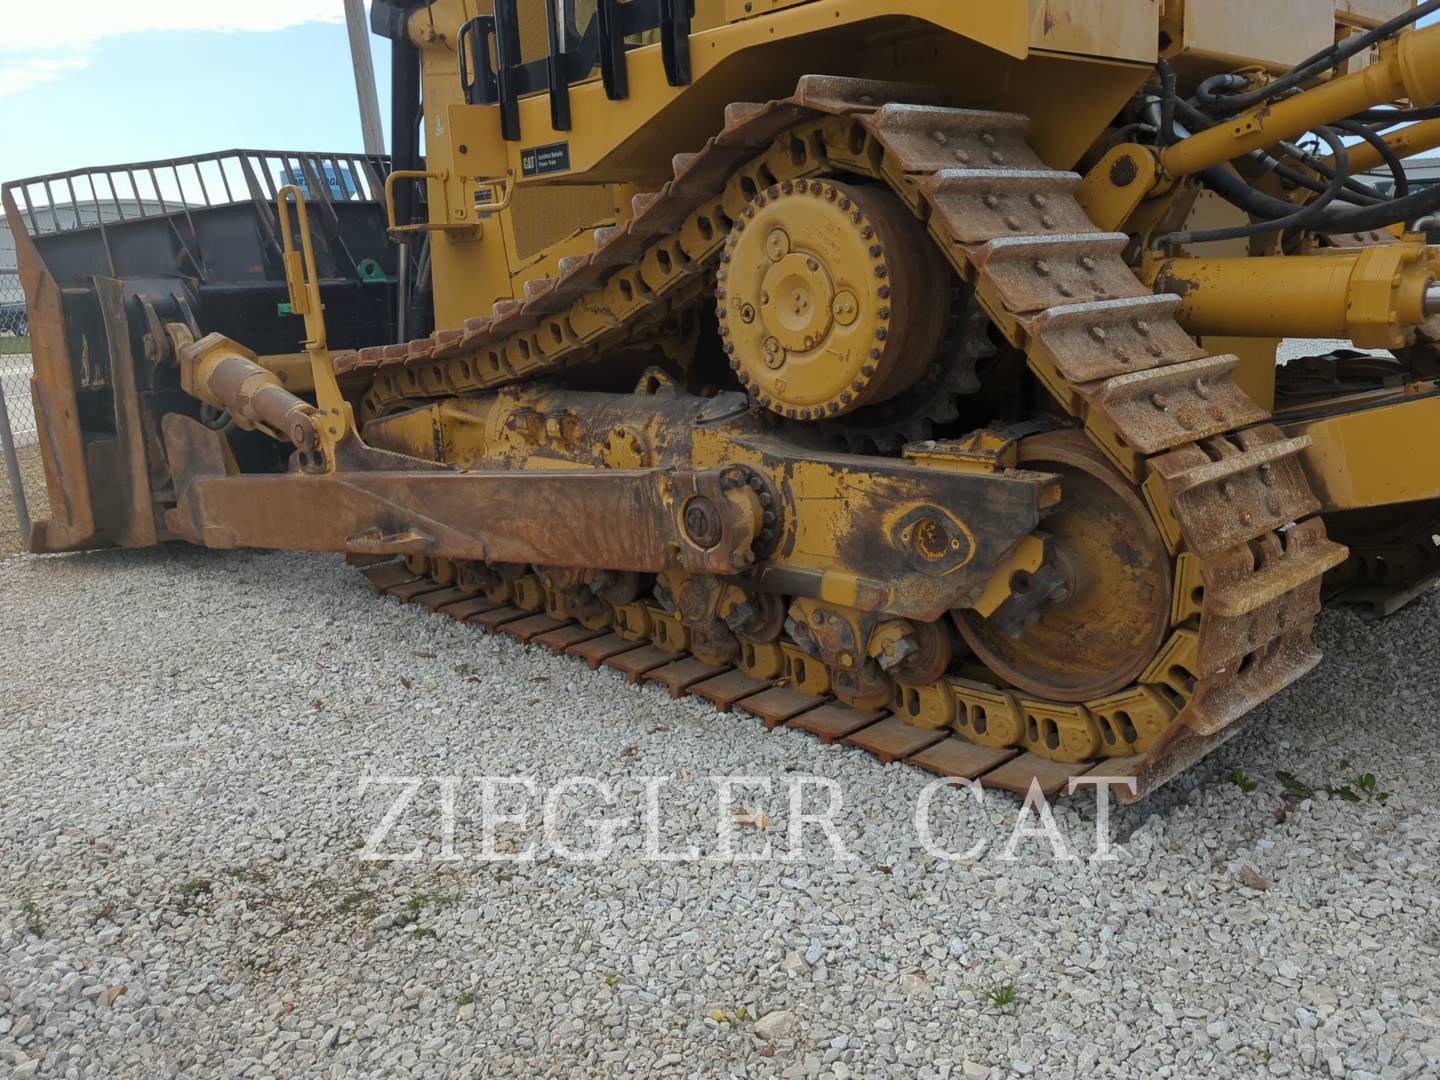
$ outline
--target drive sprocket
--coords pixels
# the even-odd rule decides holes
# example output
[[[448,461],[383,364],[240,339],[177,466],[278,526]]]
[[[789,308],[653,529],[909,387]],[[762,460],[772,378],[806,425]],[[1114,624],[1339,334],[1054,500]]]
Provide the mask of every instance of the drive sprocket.
[[[892,398],[921,380],[943,337],[948,305],[948,271],[917,220],[894,194],[885,189],[817,179],[778,184],[756,195],[731,228],[718,276],[717,312],[724,351],[739,380],[760,404],[789,419],[814,420],[840,415]]]

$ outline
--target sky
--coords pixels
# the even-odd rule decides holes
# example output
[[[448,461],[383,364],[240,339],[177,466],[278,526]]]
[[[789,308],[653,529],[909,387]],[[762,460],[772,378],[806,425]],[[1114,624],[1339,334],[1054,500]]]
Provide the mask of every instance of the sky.
[[[341,0],[54,0],[0,0],[0,123],[0,182],[82,167],[115,164],[235,148],[279,150],[360,151],[362,143]],[[388,123],[388,42],[371,36],[384,120]]]
[[[71,169],[194,154],[236,147],[273,150],[362,151],[363,145],[341,0],[140,0],[65,0],[55,3],[0,0],[0,131],[0,182]],[[388,127],[388,42],[371,35],[382,113]],[[64,11],[63,25],[55,22],[56,9]]]

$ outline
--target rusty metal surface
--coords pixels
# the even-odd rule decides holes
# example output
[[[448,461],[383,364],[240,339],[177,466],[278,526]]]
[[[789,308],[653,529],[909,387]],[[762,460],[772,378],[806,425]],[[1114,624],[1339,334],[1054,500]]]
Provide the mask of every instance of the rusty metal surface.
[[[632,683],[640,683],[646,673],[675,661],[676,653],[653,645],[643,645],[641,647],[608,657],[602,661],[603,665],[618,671],[625,675]]]
[[[1096,234],[1034,237],[1006,237],[991,240],[971,253],[970,260],[978,268],[986,284],[1001,298],[1008,312],[1027,314],[1062,305],[1144,296],[1150,293],[1121,257],[1128,241],[1126,234]]]
[[[531,614],[525,618],[506,622],[498,628],[500,632],[513,637],[518,641],[527,642],[543,634],[558,630],[566,624],[546,614]]]
[[[170,515],[173,530],[204,546],[344,551],[359,547],[368,553],[422,553],[453,558],[566,566],[602,566],[612,570],[659,572],[676,557],[691,572],[731,574],[759,528],[754,514],[724,497],[721,472],[650,469],[537,472],[348,472],[311,476],[233,475],[218,456],[223,436],[177,414],[170,414],[164,423],[179,505]],[[725,540],[705,549],[687,541],[668,497],[672,487],[687,487],[710,496]]]
[[[592,670],[598,669],[604,662],[623,653],[640,649],[640,643],[622,638],[611,632],[598,637],[566,647],[565,653],[583,659]]]
[[[941,105],[948,99],[944,89],[919,84],[825,75],[807,75],[800,79],[793,100],[798,105],[825,114],[863,114],[874,109],[882,112],[887,108],[902,108],[906,106],[891,104],[898,102]]]
[[[1285,638],[1267,644],[1264,655],[1245,670],[1202,681],[1188,706],[1147,753],[1123,766],[1115,762],[1116,775],[1130,775],[1137,779],[1137,791],[1131,795],[1120,789],[1121,801],[1135,802],[1191,766],[1242,731],[1247,714],[1259,704],[1311,670],[1319,662],[1320,654],[1309,640],[1310,628],[1306,625]]]
[[[777,686],[747,698],[739,703],[739,709],[762,720],[770,728],[774,728],[808,711],[819,707],[827,702],[829,698],[803,693],[787,686]]]
[[[689,693],[709,701],[720,713],[729,713],[740,701],[757,694],[771,686],[770,682],[756,678],[740,670],[733,670],[693,684],[689,688]]]
[[[532,643],[546,648],[556,655],[564,653],[573,646],[605,636],[606,631],[591,629],[575,623],[567,623],[549,632],[539,635],[532,639]]]
[[[1033,785],[1037,784],[1048,800],[1065,790],[1070,779],[1090,771],[1091,764],[1071,764],[1052,761],[1033,753],[1025,753],[1006,762],[981,777],[981,783],[986,787],[1004,790],[1023,796],[1028,794]]]
[[[1311,622],[1320,610],[1322,576],[1345,561],[1347,548],[1328,539],[1322,520],[1315,518],[1280,533],[1267,533],[1254,545],[1239,546],[1203,564],[1205,594],[1202,609],[1198,662],[1201,675],[1210,675],[1237,664],[1264,644]]]
[[[1076,199],[1059,197],[1073,195],[1081,180],[1078,174],[1045,170],[945,169],[926,176],[918,182],[951,240],[965,244],[981,244],[1006,233],[1032,235],[1062,235],[1096,231]]]
[[[830,743],[844,738],[889,716],[885,711],[859,709],[839,703],[831,703],[804,712],[788,721],[788,726],[803,730],[819,738],[822,743]]]
[[[1236,357],[1211,357],[1113,377],[1093,388],[1082,389],[1093,405],[1135,450],[1147,455],[1161,452],[1179,444],[1206,438],[1242,425],[1258,423],[1269,416],[1231,378],[1238,361]]]
[[[1201,734],[1211,734],[1237,722],[1254,707],[1312,669],[1320,661],[1320,653],[1310,640],[1312,626],[1307,622],[1290,629],[1284,636],[1270,640],[1233,671],[1201,681],[1191,702],[1177,719],[1177,724],[1184,724]]]
[[[1023,466],[1058,473],[1066,493],[1061,508],[1044,521],[1049,557],[1058,568],[1047,603],[1016,626],[970,611],[958,613],[957,626],[978,657],[995,673],[1023,691],[1048,701],[1081,702],[1099,698],[1127,687],[1145,670],[1169,633],[1172,592],[1171,556],[1146,506],[1130,484],[1080,432],[1069,430],[1032,436],[1020,442],[1019,459]],[[1041,582],[1032,576],[1024,592],[1040,590]]]
[[[489,631],[495,630],[509,622],[524,618],[532,613],[510,605],[504,605],[468,617],[465,621]]]
[[[658,683],[667,689],[673,699],[680,699],[694,685],[724,674],[730,670],[727,666],[707,663],[694,657],[687,657],[677,660],[672,657],[672,662],[644,673],[642,681]]]
[[[921,102],[885,105],[865,119],[866,126],[884,142],[897,167],[907,173],[928,173],[957,168],[1000,168],[1022,170],[1042,170],[1047,168],[1025,139],[1029,129],[1029,119],[1018,114],[934,108]]]
[[[947,733],[917,727],[898,717],[890,716],[858,730],[842,739],[846,744],[869,752],[887,764],[907,757],[931,746],[948,737]]]
[[[951,736],[914,754],[908,759],[909,763],[943,777],[974,779],[999,767],[1020,753],[1017,748],[994,748],[981,746],[956,736]]]
[[[407,603],[417,600],[429,594],[445,590],[443,586],[429,579],[422,578],[398,584],[387,589],[385,594]]]
[[[3,190],[3,205],[14,241],[18,274],[25,291],[33,372],[31,391],[39,446],[44,469],[51,518],[32,522],[31,536],[24,538],[33,553],[56,552],[103,546],[103,539],[98,537],[86,451],[81,432],[78,411],[74,407],[75,389],[60,290],[37,251],[19,211],[11,189]]]
[[[378,592],[383,592],[392,587],[417,579],[419,575],[412,573],[403,562],[388,562],[362,569],[362,574]]]
[[[452,587],[429,593],[419,599],[420,605],[433,612],[454,604],[467,601],[470,597],[464,591]]]
[[[1226,437],[1219,437],[1157,457],[1151,463],[1175,509],[1187,545],[1204,559],[1216,556],[1227,549],[1314,513],[1320,506],[1304,475],[1298,454],[1308,443],[1308,438],[1288,439],[1276,426],[1263,425]]]
[[[447,605],[443,610],[444,614],[458,621],[464,621],[497,609],[504,606],[482,597],[473,597],[466,600]]]
[[[1203,358],[1207,353],[1173,320],[1180,301],[1176,297],[1159,295],[1063,306],[1049,309],[1022,322],[1036,349],[1071,382],[1082,383]]]

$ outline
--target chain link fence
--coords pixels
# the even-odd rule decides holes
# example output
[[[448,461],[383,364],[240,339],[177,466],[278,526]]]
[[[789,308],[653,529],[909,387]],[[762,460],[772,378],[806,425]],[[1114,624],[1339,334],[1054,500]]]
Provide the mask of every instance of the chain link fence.
[[[19,480],[30,519],[37,520],[48,516],[48,503],[30,388],[32,365],[29,328],[23,290],[17,273],[12,268],[0,267],[0,386],[4,399],[4,414],[15,449]],[[9,469],[0,469],[5,478],[0,493],[0,558],[14,553],[25,547],[18,520],[13,478]]]

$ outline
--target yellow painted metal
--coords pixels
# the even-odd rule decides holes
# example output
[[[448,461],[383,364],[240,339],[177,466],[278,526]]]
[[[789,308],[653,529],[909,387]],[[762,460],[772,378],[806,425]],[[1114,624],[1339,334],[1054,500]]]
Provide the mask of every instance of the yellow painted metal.
[[[422,232],[451,231],[472,235],[476,234],[479,227],[478,223],[463,205],[457,205],[451,211],[449,173],[444,171],[406,170],[395,170],[386,175],[385,194],[388,230],[395,235]],[[440,208],[442,220],[402,225],[397,222],[394,193],[397,182],[436,180],[445,197]],[[508,208],[512,192],[509,185],[502,181],[492,181],[487,185],[493,190],[503,191],[502,197],[492,206],[487,203],[486,212],[499,212]]]
[[[1182,71],[1193,68],[1211,72],[1252,65],[1271,71],[1281,71],[1334,43],[1334,0],[1283,0],[1283,15],[1274,3],[1252,0],[1165,0],[1165,8],[1177,10],[1172,33],[1179,47],[1173,60]]]
[[[1416,105],[1427,106],[1440,101],[1440,25],[1405,33],[1383,59],[1354,74],[1342,76],[1284,100],[1258,106],[1225,123],[1187,138],[1161,152],[1161,170],[1171,178],[1183,177],[1299,135],[1318,124],[1324,124],[1371,107],[1406,98]]]
[[[758,195],[733,226],[720,272],[717,313],[731,367],[762,404],[779,413],[801,419],[846,413],[892,396],[918,381],[943,332],[943,315],[947,297],[944,272],[920,226],[890,193],[816,180],[813,184],[787,182]]]
[[[1088,708],[1083,705],[1065,704],[1043,701],[1021,696],[1019,701],[1025,720],[1025,733],[1021,742],[1030,750],[1056,760],[1075,762],[1083,762],[1100,755],[1105,745],[1099,724]]]
[[[723,0],[724,22],[734,22],[766,15],[778,10],[799,4],[811,2],[811,0]]]
[[[1283,339],[1279,337],[1242,337],[1207,335],[1200,339],[1201,346],[1212,355],[1228,355],[1236,357],[1238,364],[1233,375],[1234,380],[1249,397],[1268,412],[1274,410],[1278,349]]]
[[[1030,45],[1032,49],[1150,62],[1156,58],[1160,4],[1151,0],[1029,0],[1030,18]]]
[[[1256,337],[1347,338],[1362,348],[1399,348],[1413,342],[1417,328],[1426,321],[1425,294],[1434,277],[1425,245],[1418,243],[1402,243],[1358,249],[1342,249],[1326,254],[1219,259],[1177,258],[1152,263],[1150,276],[1157,292],[1172,293],[1182,298],[1178,319],[1192,334],[1204,336]]]
[[[948,0],[812,0],[795,4],[700,0],[691,41],[693,83],[680,89],[667,83],[658,45],[633,46],[626,55],[631,94],[623,101],[609,101],[597,75],[571,87],[572,130],[558,133],[551,127],[547,95],[531,95],[519,101],[523,140],[509,143],[500,137],[498,107],[465,105],[460,95],[455,41],[462,22],[489,7],[484,0],[437,0],[412,14],[407,29],[422,53],[428,174],[409,178],[427,183],[431,222],[410,229],[431,231],[436,325],[454,328],[503,299],[519,295],[525,279],[558,274],[560,259],[588,252],[590,229],[624,222],[632,193],[658,188],[668,177],[673,154],[698,148],[697,136],[718,129],[727,103],[784,96],[804,72],[843,70],[868,77],[950,85],[970,105],[1028,112],[1036,117],[1030,139],[1047,162],[1070,168],[1145,78],[1155,50],[1156,0],[1012,0],[990,4],[956,4]],[[525,177],[521,157],[525,149],[556,142],[567,144],[571,168],[567,173]],[[480,237],[493,227],[504,243]],[[597,199],[582,184],[610,193]],[[1050,107],[1063,98],[1066,110]]]
[[[946,678],[946,682],[955,698],[957,708],[955,724],[963,736],[981,745],[995,747],[1017,746],[1025,734],[1025,722],[1019,703],[1015,695],[986,684],[959,678]]]
[[[1149,749],[1170,725],[1177,711],[1154,687],[1137,686],[1100,700],[1090,702],[1087,707],[1099,726],[1105,753],[1113,756]]]
[[[310,372],[317,408],[314,424],[326,471],[333,472],[336,467],[335,448],[356,431],[353,408],[340,389],[330,351],[306,199],[303,192],[296,185],[286,185],[277,193],[276,206],[282,238],[282,255],[292,312],[303,316],[306,329],[305,350],[310,359]],[[292,203],[295,210],[295,223],[301,244],[297,250],[290,212]]]
[[[1154,148],[1128,143],[1114,147],[1086,173],[1075,195],[1089,217],[1100,230],[1117,231],[1128,221],[1141,201],[1150,194],[1156,183],[1159,170]]]
[[[1412,124],[1386,134],[1385,141],[1398,157],[1405,158],[1425,153],[1440,146],[1440,118]],[[1349,166],[1352,173],[1368,172],[1383,165],[1383,160],[1377,149],[1370,144],[1362,142],[1348,148]]]
[[[958,710],[958,701],[943,681],[919,686],[896,682],[895,694],[891,709],[914,725],[934,730],[950,727],[955,720]]]
[[[844,37],[852,47],[862,46],[885,29],[902,29],[910,19],[926,25],[929,36],[956,35],[1021,60],[1031,51],[1027,3],[957,4],[950,0],[815,0],[693,34],[691,40],[692,86],[677,89],[667,82],[658,45],[634,48],[627,55],[630,95],[624,101],[609,101],[598,78],[571,88],[572,131],[558,133],[551,127],[548,98],[543,94],[524,98],[518,103],[523,141],[507,143],[500,136],[498,107],[452,104],[438,125],[444,136],[431,142],[432,155],[457,175],[485,179],[522,175],[521,150],[563,139],[569,143],[571,172],[593,180],[655,182],[666,179],[670,157],[681,147],[694,147],[697,114],[713,119],[698,130],[715,130],[722,109],[728,102],[782,97],[793,88],[797,62],[803,56],[806,70],[832,69],[837,37]],[[423,10],[410,18],[412,31],[428,17]],[[770,62],[782,49],[786,55],[783,63]],[[465,156],[453,152],[461,144],[469,148]]]
[[[260,355],[256,357],[256,362],[267,370],[275,374],[282,386],[292,392],[301,393],[314,390],[310,355],[303,353],[292,353]]]
[[[1311,484],[1322,503],[1322,513],[1440,498],[1440,472],[1432,464],[1440,460],[1440,388],[1435,384],[1418,384],[1404,396],[1386,405],[1383,398],[1369,403],[1353,400],[1346,402],[1344,411],[1310,420],[1280,421],[1288,436],[1309,435],[1312,444],[1300,455]]]
[[[1416,6],[1417,0],[1333,0],[1337,22],[1360,27],[1373,27],[1400,15]]]
[[[235,425],[243,430],[258,430],[278,440],[288,440],[301,450],[313,450],[317,444],[316,408],[284,388],[276,375],[259,364],[254,353],[221,334],[213,332],[196,342],[186,324],[170,323],[165,328],[175,349],[179,370],[181,388],[189,395],[215,408],[228,412]]]
[[[1045,561],[1046,553],[1044,537],[1032,535],[1021,541],[991,575],[982,591],[972,602],[973,609],[982,616],[987,617],[993,614],[1011,595],[1016,573],[1031,575],[1037,572]]]
[[[810,656],[791,642],[786,641],[779,643],[784,660],[784,673],[791,686],[797,691],[818,696],[829,693],[831,689],[830,671],[824,663]]]
[[[758,642],[743,637],[739,638],[740,652],[738,665],[742,671],[755,678],[767,681],[778,677],[784,672],[785,660],[783,651],[778,642]]]

